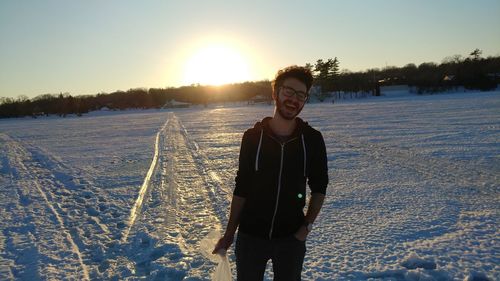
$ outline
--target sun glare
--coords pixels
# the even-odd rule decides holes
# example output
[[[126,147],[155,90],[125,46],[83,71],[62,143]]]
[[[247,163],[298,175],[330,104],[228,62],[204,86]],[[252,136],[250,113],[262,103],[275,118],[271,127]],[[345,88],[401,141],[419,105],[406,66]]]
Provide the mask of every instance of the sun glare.
[[[184,77],[184,84],[187,85],[193,84],[212,85],[220,85],[230,83],[247,81],[250,80],[250,76],[247,62],[239,52],[232,48],[222,45],[210,45],[202,48],[195,52],[187,62],[185,66]]]

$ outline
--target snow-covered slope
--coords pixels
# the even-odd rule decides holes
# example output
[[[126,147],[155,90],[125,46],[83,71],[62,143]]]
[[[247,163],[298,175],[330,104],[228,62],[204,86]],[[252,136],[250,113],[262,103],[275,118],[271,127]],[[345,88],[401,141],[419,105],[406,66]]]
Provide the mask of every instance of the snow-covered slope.
[[[95,113],[79,118],[55,118],[0,120],[0,280],[82,279],[87,280],[207,280],[214,264],[199,253],[198,243],[211,230],[221,228],[225,224],[237,163],[240,142],[244,130],[263,117],[272,115],[273,106],[165,110],[164,111]],[[500,138],[500,92],[393,98],[377,98],[333,104],[308,104],[301,116],[324,134],[329,156],[330,183],[324,208],[307,243],[303,280],[483,280],[500,280],[499,212]],[[272,272],[268,269],[265,279],[272,279]],[[235,261],[230,250],[230,260]]]

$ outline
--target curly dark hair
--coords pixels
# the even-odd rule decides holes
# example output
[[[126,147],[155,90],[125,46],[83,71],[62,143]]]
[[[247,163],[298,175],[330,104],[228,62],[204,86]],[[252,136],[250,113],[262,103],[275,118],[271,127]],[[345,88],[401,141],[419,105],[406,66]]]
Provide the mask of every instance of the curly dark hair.
[[[288,78],[294,78],[302,82],[306,85],[307,91],[308,93],[312,85],[313,81],[313,77],[310,69],[302,66],[292,65],[279,70],[276,74],[275,78],[272,82],[272,88],[275,93],[278,88],[282,86],[283,82]]]

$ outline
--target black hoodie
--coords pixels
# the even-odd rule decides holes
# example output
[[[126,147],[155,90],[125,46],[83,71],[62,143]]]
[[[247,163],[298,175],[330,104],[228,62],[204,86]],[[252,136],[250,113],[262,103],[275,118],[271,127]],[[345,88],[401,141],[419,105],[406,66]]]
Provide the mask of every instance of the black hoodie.
[[[304,222],[304,209],[306,196],[306,180],[312,193],[318,193],[325,194],[328,183],[328,174],[326,150],[324,141],[321,133],[310,126],[300,118],[296,118],[297,125],[295,130],[288,140],[283,143],[274,135],[268,123],[271,118],[267,117],[244,133],[242,141],[239,159],[239,169],[237,173],[234,194],[246,199],[240,218],[239,231],[247,234],[266,239],[279,238],[289,236],[296,232]]]

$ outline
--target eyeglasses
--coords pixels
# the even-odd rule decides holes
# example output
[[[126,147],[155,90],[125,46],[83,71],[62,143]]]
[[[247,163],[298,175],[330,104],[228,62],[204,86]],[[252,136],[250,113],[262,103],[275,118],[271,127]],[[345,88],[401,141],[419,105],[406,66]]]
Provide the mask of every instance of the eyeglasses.
[[[293,88],[286,86],[281,86],[280,88],[282,93],[287,97],[291,97],[295,95],[297,99],[303,102],[307,100],[308,99],[308,95],[307,93],[302,91],[298,91]]]

